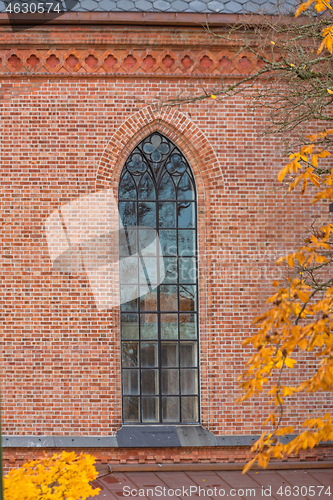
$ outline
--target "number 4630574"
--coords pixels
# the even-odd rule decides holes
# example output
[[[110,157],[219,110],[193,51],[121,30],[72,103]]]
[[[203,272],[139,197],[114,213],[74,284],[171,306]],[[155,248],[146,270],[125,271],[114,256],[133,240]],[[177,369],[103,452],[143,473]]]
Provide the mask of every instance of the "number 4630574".
[[[321,497],[328,496],[332,495],[331,491],[330,486],[326,487],[321,485],[317,485],[315,486],[282,486],[277,490],[277,495],[291,497],[312,497],[316,496],[316,498]]]

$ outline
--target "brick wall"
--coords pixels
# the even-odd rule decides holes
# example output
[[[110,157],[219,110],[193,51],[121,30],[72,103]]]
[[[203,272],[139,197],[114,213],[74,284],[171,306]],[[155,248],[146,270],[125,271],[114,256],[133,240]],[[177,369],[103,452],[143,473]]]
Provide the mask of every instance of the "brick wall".
[[[106,187],[116,195],[121,169],[129,153],[139,141],[154,130],[160,130],[179,146],[189,161],[197,183],[199,248],[201,404],[203,425],[215,434],[241,434],[260,433],[262,419],[269,413],[268,398],[260,397],[238,406],[233,402],[239,394],[236,381],[250,352],[241,348],[241,340],[252,333],[251,320],[262,308],[271,289],[270,283],[282,273],[274,264],[276,255],[288,252],[297,245],[308,223],[316,216],[328,217],[327,205],[309,206],[306,199],[287,197],[275,179],[283,160],[278,139],[260,136],[266,124],[263,112],[250,110],[245,104],[250,92],[222,101],[212,99],[172,108],[158,106],[160,101],[187,89],[197,92],[200,85],[217,85],[222,77],[235,79],[255,69],[259,64],[250,54],[239,53],[228,43],[211,37],[202,28],[74,27],[45,26],[13,34],[4,25],[0,29],[0,117],[1,135],[0,148],[2,231],[1,281],[3,433],[11,435],[113,435],[121,425],[119,309],[98,311],[86,272],[82,270],[74,274],[59,273],[51,265],[44,225],[47,217],[61,206]],[[317,394],[315,404],[312,397],[292,398],[286,409],[286,422],[297,426],[301,419],[324,411],[331,402],[326,394]],[[305,355],[294,378],[300,381],[306,370],[313,370],[313,360]]]

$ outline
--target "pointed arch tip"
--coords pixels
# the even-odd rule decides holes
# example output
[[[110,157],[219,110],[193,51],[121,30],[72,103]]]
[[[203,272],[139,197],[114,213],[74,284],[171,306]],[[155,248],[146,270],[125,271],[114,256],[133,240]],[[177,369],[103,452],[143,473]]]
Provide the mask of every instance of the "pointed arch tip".
[[[96,190],[111,188],[117,189],[121,172],[127,158],[137,144],[150,134],[157,131],[169,138],[182,152],[188,161],[196,181],[198,196],[202,195],[207,202],[210,197],[209,192],[212,185],[211,179],[212,173],[218,169],[220,173],[219,177],[223,179],[222,169],[214,150],[205,135],[189,117],[175,108],[150,105],[128,117],[112,136],[102,154],[98,166],[96,180]],[[222,180],[222,189],[224,184]]]

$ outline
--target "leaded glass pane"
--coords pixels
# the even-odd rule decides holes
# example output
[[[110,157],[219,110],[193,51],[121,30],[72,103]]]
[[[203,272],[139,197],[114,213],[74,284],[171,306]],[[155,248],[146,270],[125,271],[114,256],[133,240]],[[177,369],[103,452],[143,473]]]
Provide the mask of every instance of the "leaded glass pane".
[[[194,423],[199,421],[199,399],[197,293],[196,197],[195,184],[192,172],[184,155],[171,141],[158,132],[154,132],[137,145],[125,163],[119,185],[119,204],[120,224],[119,239],[120,273],[123,418],[125,423]]]
[[[138,198],[141,199],[155,199],[156,197],[155,189],[151,176],[147,173],[145,173],[141,179],[138,185]]]

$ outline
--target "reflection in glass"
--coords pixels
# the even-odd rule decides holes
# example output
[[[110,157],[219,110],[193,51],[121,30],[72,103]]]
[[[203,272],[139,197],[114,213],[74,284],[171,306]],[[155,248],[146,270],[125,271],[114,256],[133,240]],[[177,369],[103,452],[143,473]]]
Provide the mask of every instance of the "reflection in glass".
[[[136,285],[132,285],[128,286],[124,285],[121,288],[120,292],[121,300],[121,311],[137,311],[138,309],[138,288]]]
[[[167,396],[163,396],[162,399],[162,421],[165,422],[179,422],[180,420],[179,409],[179,398],[177,397]]]
[[[197,365],[197,344],[198,343],[189,341],[190,342],[180,342],[180,363],[181,367],[196,367]]]
[[[161,259],[160,263],[164,265],[165,277],[163,281],[163,283],[177,283],[177,259],[174,257],[164,257],[163,260]]]
[[[195,283],[196,281],[196,263],[195,258],[186,257],[184,258],[180,258],[179,261],[179,282],[182,283]]]
[[[139,365],[138,354],[138,342],[122,342],[122,363],[123,367],[138,367]]]
[[[119,205],[119,212],[120,218],[124,227],[131,226],[136,226],[137,224],[136,203],[131,201],[128,201],[124,202],[119,202],[118,207]]]
[[[176,204],[172,202],[159,202],[159,226],[162,228],[172,228],[176,227]]]
[[[129,422],[133,423],[140,422],[139,413],[140,405],[140,401],[139,397],[123,397],[123,416],[124,422]]]
[[[196,314],[186,313],[181,313],[179,316],[179,327],[180,339],[194,339],[198,336],[197,335]]]
[[[159,185],[159,192],[158,190],[160,200],[171,200],[176,198],[175,190],[174,185],[172,179],[168,173],[165,173],[162,178]]]
[[[161,311],[176,311],[178,310],[178,306],[177,287],[176,285],[161,285],[160,288],[160,307]]]
[[[142,369],[141,372],[141,382],[142,394],[147,395],[153,395],[158,394],[158,370],[148,369]]]
[[[142,397],[142,421],[145,423],[149,423],[158,422],[159,420],[159,401],[158,397]]]
[[[195,215],[194,208],[195,206],[193,202],[182,202],[178,203],[178,227],[181,228],[194,228],[195,226]]]
[[[146,340],[153,340],[158,338],[158,324],[157,320],[158,318],[157,314],[154,314],[151,313],[147,314],[141,314],[140,317],[141,339]]]
[[[177,247],[176,230],[160,230],[159,233],[159,237],[161,250],[163,256],[176,256],[177,254]]]
[[[162,394],[167,395],[178,395],[179,393],[179,370],[177,369],[162,369]]]
[[[195,194],[192,183],[187,173],[184,173],[178,185],[177,192],[177,198],[180,200],[194,200],[195,196]]]
[[[140,254],[144,256],[157,256],[157,234],[155,229],[144,228],[140,227],[138,233]]]
[[[120,182],[118,194],[119,199],[132,199],[132,200],[136,198],[136,189],[135,184],[130,174],[127,172],[123,177]]]
[[[141,312],[150,311],[157,311],[157,290],[155,289],[150,292],[140,296],[140,310]],[[146,287],[142,288],[139,289],[141,290],[146,290]]]
[[[196,305],[196,286],[194,285],[180,285],[179,290],[179,295],[180,311],[194,311],[197,309]]]
[[[161,342],[161,363],[163,367],[175,367],[179,366],[178,353],[178,343],[176,342]]]
[[[196,246],[195,235],[195,231],[193,230],[179,230],[178,232],[179,254],[181,257],[190,256],[195,256],[196,252],[195,251]]]
[[[190,395],[197,394],[198,392],[197,369],[182,369],[181,371],[180,369],[181,390],[181,394],[184,395]]]
[[[156,227],[156,203],[152,202],[139,202],[138,205],[138,225],[141,226],[145,226],[153,228]]]
[[[157,367],[158,365],[158,345],[157,343],[149,342],[142,342],[141,345],[141,366],[144,367]]]
[[[182,420],[182,422],[187,422],[189,423],[198,422],[198,397],[194,396],[185,396],[181,398]]]
[[[121,315],[121,336],[123,340],[132,339],[138,339],[139,337],[139,315],[137,314],[133,314],[125,313]]]
[[[144,259],[142,258],[139,259],[139,283],[147,285],[148,284],[156,284],[157,282],[157,261],[156,257],[149,257]]]
[[[127,257],[133,255],[137,253],[137,232],[136,228],[128,227],[129,228],[119,229],[119,257]]]
[[[153,182],[150,175],[146,172],[141,179],[138,186],[138,199],[154,199],[156,198],[155,189]]]
[[[122,372],[122,378],[123,394],[128,395],[138,395],[139,393],[139,370],[135,369],[124,369]]]
[[[119,264],[120,283],[124,284],[137,284],[138,280],[138,261],[137,257],[129,257],[122,259],[120,259]]]
[[[176,314],[161,314],[161,338],[166,340],[167,339],[178,339],[178,315]]]
[[[119,238],[121,305],[122,383],[123,413],[125,423],[194,423],[199,421],[198,393],[199,389],[198,360],[197,278],[196,205],[195,183],[192,172],[184,155],[171,141],[158,132],[154,132],[143,140],[133,151],[124,166],[119,187],[119,213],[126,229],[120,228]]]

